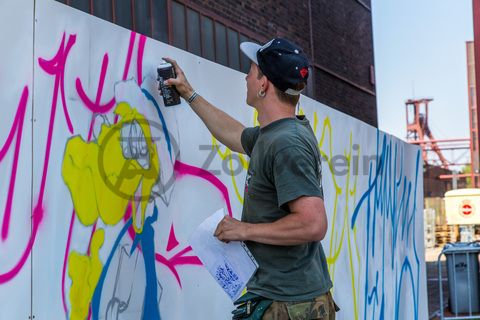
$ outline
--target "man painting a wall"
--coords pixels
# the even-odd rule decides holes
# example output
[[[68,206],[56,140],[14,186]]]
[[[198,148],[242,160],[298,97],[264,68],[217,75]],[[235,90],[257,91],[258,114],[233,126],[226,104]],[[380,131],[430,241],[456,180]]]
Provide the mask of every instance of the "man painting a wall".
[[[2,264],[0,272],[0,298],[3,302],[1,319],[46,319],[95,318],[188,320],[193,319],[229,319],[234,306],[231,299],[214,280],[187,239],[206,217],[220,209],[240,221],[226,218],[217,229],[217,237],[235,246],[243,238],[261,266],[235,311],[234,318],[332,318],[329,290],[341,307],[336,319],[426,319],[428,314],[423,238],[423,175],[420,149],[327,105],[301,94],[296,113],[307,115],[316,140],[311,135],[306,119],[295,118],[294,107],[299,96],[281,92],[290,89],[300,91],[313,78],[298,48],[272,42],[257,54],[259,46],[253,47],[247,102],[256,108],[245,108],[245,75],[226,66],[95,17],[55,1],[6,0],[0,4],[6,49],[0,53],[2,115],[0,122],[0,221],[2,225]],[[157,147],[153,161],[160,164],[160,182],[144,193],[150,200],[142,227],[141,206],[117,208],[121,202],[100,200],[102,210],[76,210],[102,195],[99,188],[75,189],[75,200],[69,189],[87,174],[64,178],[63,159],[74,160],[65,153],[68,142],[81,140],[92,149],[101,132],[123,122],[113,108],[126,101],[153,131],[137,137],[137,126],[126,125],[125,135],[111,135],[118,149],[93,159],[92,167],[104,162],[106,173],[127,162],[148,136]],[[160,56],[176,57],[200,96],[196,97],[181,71],[174,83],[201,117],[188,109],[183,98],[179,107],[166,107],[158,93],[156,79]],[[315,73],[315,81],[327,95],[338,94],[357,114],[363,104],[352,98],[349,84],[338,86],[324,71]],[[75,268],[88,259],[94,268]],[[205,122],[222,143],[214,139],[201,120]],[[115,187],[115,174],[104,180]],[[222,111],[211,106],[202,97],[221,107]],[[245,193],[238,186],[247,179]],[[232,150],[250,154],[250,160]],[[245,55],[240,66],[251,63]],[[322,256],[322,246],[326,257],[327,273]],[[316,148],[321,153],[322,172]],[[294,39],[306,49],[300,37]],[[131,90],[117,90],[126,84]]]
[[[278,38],[270,41],[262,47],[253,43],[241,43],[241,49],[252,61],[250,71],[246,77],[247,91],[247,103],[258,111],[259,127],[245,128],[242,124],[211,104],[195,92],[175,60],[164,58],[174,66],[177,77],[166,80],[165,84],[174,86],[206,125],[215,138],[234,151],[246,154],[251,157],[246,180],[243,209],[241,222],[227,215],[217,226],[215,236],[222,241],[245,241],[260,266],[247,285],[248,294],[238,300],[239,307],[233,313],[235,319],[253,317],[267,319],[335,319],[336,306],[330,293],[332,286],[323,249],[320,242],[326,234],[328,225],[323,198],[323,190],[321,180],[321,162],[318,143],[307,119],[303,116],[295,116],[295,109],[302,89],[306,87],[308,76],[308,60],[300,48],[286,40]],[[245,304],[254,305],[258,308],[245,308]]]

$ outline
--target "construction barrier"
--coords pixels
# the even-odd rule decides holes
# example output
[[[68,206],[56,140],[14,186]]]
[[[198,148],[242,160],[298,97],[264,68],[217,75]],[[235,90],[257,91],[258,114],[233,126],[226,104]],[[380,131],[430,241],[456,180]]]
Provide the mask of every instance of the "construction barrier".
[[[221,319],[228,319],[234,305],[191,250],[187,239],[201,221],[221,207],[235,218],[240,218],[248,158],[230,151],[214,139],[200,120],[183,100],[181,105],[165,108],[157,90],[156,67],[163,56],[173,57],[180,63],[192,84],[200,94],[247,126],[258,125],[254,110],[246,105],[245,75],[212,62],[89,15],[52,0],[2,0],[0,4],[0,17],[2,49],[0,53],[0,234],[0,300],[2,304],[0,319]],[[334,288],[331,292],[341,309],[336,319],[427,319],[427,302],[424,251],[422,159],[420,149],[302,95],[297,112],[306,115],[318,140],[322,157],[323,182],[329,229],[323,243]]]

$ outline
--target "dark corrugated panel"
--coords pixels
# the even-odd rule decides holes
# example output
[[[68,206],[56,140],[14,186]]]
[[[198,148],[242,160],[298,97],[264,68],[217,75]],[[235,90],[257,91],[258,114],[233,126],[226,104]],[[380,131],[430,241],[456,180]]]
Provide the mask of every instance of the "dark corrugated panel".
[[[202,16],[201,21],[202,43],[202,55],[203,57],[212,61],[215,61],[215,50],[214,35],[213,20],[207,17]]]
[[[111,22],[113,20],[112,7],[112,0],[94,0],[93,3],[93,14],[98,17]]]
[[[173,45],[179,48],[186,50],[186,41],[185,18],[185,6],[176,2],[172,2],[172,20],[173,28]]]
[[[216,22],[215,23],[215,32],[216,54],[216,61],[221,64],[228,67],[227,45],[226,36],[226,28],[223,24]]]
[[[135,0],[134,3],[135,26],[135,31],[144,35],[151,36],[151,20],[150,7],[149,0]]]
[[[70,6],[71,6],[78,9],[88,13],[90,13],[90,0],[72,0],[68,1]]]
[[[115,23],[128,29],[133,29],[132,8],[132,4],[130,0],[121,0],[115,2]]]
[[[196,55],[201,56],[201,46],[200,25],[200,16],[198,12],[191,9],[187,8],[187,37],[188,51]]]
[[[239,37],[238,32],[229,28],[228,29],[227,33],[228,39],[228,44],[229,66],[234,69],[238,70],[240,69],[239,42]]]
[[[166,0],[152,0],[151,4],[152,6],[152,16],[153,32],[152,36],[156,39],[166,43],[168,43],[168,22],[167,5]]]

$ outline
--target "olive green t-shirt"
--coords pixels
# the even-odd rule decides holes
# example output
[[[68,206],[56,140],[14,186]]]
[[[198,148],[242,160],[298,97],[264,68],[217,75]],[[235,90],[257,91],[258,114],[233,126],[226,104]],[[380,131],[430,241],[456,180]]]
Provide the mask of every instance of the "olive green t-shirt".
[[[244,129],[241,138],[242,145],[250,160],[245,186],[242,221],[253,223],[271,223],[291,213],[287,203],[302,196],[314,196],[323,198],[323,190],[321,182],[321,161],[316,139],[307,119],[301,116],[294,118],[285,118],[271,123],[263,128],[257,127]],[[245,242],[259,264],[259,268],[247,285],[248,291],[279,301],[299,301],[313,298],[329,291],[332,286],[321,242],[311,242],[306,244],[290,246],[269,245],[250,241]]]

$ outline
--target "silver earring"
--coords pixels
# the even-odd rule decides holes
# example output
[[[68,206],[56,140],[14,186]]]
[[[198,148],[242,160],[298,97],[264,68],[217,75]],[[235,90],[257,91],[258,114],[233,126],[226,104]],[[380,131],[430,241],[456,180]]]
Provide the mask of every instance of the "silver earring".
[[[264,98],[266,94],[266,92],[262,90],[261,90],[257,93],[257,97],[260,98]]]

